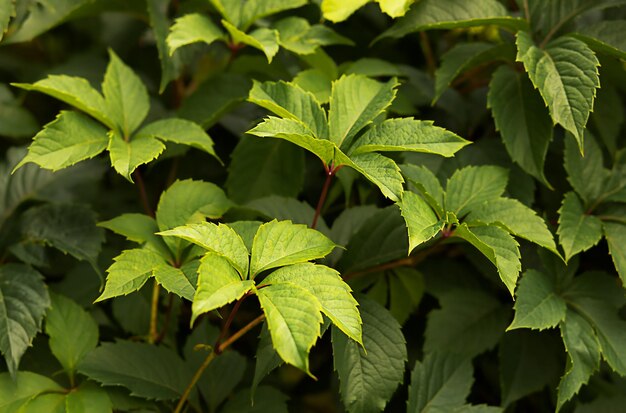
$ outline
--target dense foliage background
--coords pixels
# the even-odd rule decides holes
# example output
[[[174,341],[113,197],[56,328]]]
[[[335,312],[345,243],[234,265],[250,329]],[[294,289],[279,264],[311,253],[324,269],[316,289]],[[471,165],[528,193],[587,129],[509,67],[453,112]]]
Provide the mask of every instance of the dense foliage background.
[[[6,362],[0,366],[0,412],[109,412],[113,411],[284,412],[623,412],[626,405],[626,168],[623,101],[626,90],[626,1],[611,0],[0,0],[0,350]]]

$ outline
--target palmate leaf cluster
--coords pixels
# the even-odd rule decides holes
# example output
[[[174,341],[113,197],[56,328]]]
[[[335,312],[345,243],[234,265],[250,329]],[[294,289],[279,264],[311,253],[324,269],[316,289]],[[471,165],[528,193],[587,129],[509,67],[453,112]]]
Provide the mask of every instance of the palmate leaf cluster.
[[[361,413],[392,412],[606,412],[623,410],[626,402],[626,171],[624,128],[626,2],[619,0],[212,0],[206,1],[0,0],[0,354],[0,412],[206,411],[210,413],[316,411]]]

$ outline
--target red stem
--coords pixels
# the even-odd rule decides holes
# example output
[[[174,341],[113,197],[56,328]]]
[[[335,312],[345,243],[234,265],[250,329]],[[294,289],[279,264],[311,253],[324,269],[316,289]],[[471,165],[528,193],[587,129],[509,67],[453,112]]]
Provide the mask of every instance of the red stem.
[[[321,211],[326,199],[331,182],[332,178],[339,168],[328,167],[324,165],[326,172],[326,177],[322,191],[320,195],[311,226],[312,230],[316,228]]]

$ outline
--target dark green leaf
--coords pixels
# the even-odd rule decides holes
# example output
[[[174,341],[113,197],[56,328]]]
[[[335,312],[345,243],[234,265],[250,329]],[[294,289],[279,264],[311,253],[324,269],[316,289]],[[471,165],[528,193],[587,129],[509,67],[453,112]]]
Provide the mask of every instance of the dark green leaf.
[[[528,270],[524,274],[520,282],[517,292],[517,300],[515,303],[515,318],[507,330],[519,328],[543,329],[556,327],[559,323],[565,319],[566,313],[566,302],[558,294],[556,288],[556,281],[553,276],[534,270]]]
[[[559,211],[559,226],[557,232],[559,236],[559,241],[565,253],[565,259],[568,260],[575,255],[590,248],[599,242],[602,236],[602,223],[600,219],[592,215],[586,214],[578,197],[574,192],[568,192],[564,197],[562,205]]]

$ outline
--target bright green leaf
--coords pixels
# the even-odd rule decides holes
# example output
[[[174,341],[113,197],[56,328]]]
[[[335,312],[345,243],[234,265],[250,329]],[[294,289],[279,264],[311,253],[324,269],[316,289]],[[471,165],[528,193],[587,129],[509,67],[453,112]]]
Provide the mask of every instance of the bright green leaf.
[[[399,201],[402,197],[404,180],[396,163],[392,160],[377,153],[364,153],[351,156],[348,160],[347,156],[344,161],[338,162],[341,164],[346,164],[360,173],[371,182],[375,184],[381,191],[383,195],[395,202]]]
[[[263,280],[263,284],[291,283],[303,288],[310,292],[320,302],[323,313],[342,331],[349,337],[362,345],[362,337],[361,318],[357,309],[357,302],[352,296],[350,287],[342,279],[338,272],[327,267],[310,263],[302,263],[281,268],[275,271]]]
[[[533,87],[526,74],[517,72],[508,66],[502,66],[494,74],[489,87],[488,106],[491,110],[497,128],[501,135],[507,151],[513,160],[520,165],[522,169],[550,187],[544,175],[544,167],[547,150],[553,136],[553,126],[552,121],[539,94]]]
[[[213,148],[213,141],[209,135],[197,124],[187,120],[175,118],[169,118],[156,121],[145,126],[136,133],[134,139],[141,137],[148,136],[162,140],[194,147],[212,155],[217,158],[217,156]]]
[[[555,327],[566,318],[566,303],[563,298],[558,295],[556,288],[556,281],[553,276],[534,270],[528,270],[524,274],[521,280],[516,294],[517,300],[514,305],[515,311],[515,317],[511,324],[507,330],[511,330],[519,328],[528,328],[541,330]]]
[[[166,290],[190,301],[192,301],[195,293],[195,287],[186,276],[184,272],[180,269],[167,264],[163,264],[154,268],[153,275],[156,281]]]
[[[0,3],[0,39],[1,41],[4,35],[8,28],[11,18],[15,16],[15,4],[14,0],[2,0]]]
[[[403,216],[407,225],[409,236],[409,253],[417,246],[431,239],[443,229],[444,222],[439,220],[428,204],[418,195],[409,191],[405,191],[399,204]]]
[[[151,137],[143,136],[138,136],[133,138],[129,141],[125,141],[118,133],[111,131],[109,138],[108,149],[112,166],[117,172],[131,182],[133,182],[131,175],[139,165],[148,163],[158,157],[165,150],[165,145],[158,140]]]
[[[169,257],[170,253],[162,238],[156,235],[159,229],[154,218],[144,214],[134,213],[127,213],[106,221],[100,222],[96,225],[110,230],[120,235],[124,236],[128,240],[142,244],[145,243],[154,248],[165,257]]]
[[[508,177],[508,170],[500,167],[492,166],[470,166],[457,170],[447,182],[445,202],[445,209],[456,214],[457,217],[462,217],[479,205],[498,198],[502,195],[507,185]]]
[[[179,48],[186,45],[198,42],[203,42],[207,44],[223,39],[224,34],[209,18],[197,13],[191,13],[178,18],[174,22],[167,37],[167,41],[170,57]]]
[[[286,10],[297,8],[306,4],[307,0],[247,0],[245,4],[238,1],[226,0],[209,0],[213,5],[229,22],[245,31],[255,21],[264,17]]]
[[[592,110],[596,91],[599,86],[598,68],[599,63],[593,51],[582,41],[569,37],[561,37],[551,41],[543,47],[537,47],[528,32],[519,31],[517,35],[518,56],[517,60],[523,63],[532,82],[539,91],[549,109],[553,122],[559,124],[574,136],[582,152],[584,131],[589,115]]]
[[[255,30],[249,33],[246,33],[240,30],[235,26],[231,24],[226,20],[222,20],[222,23],[229,33],[234,44],[244,44],[256,48],[264,53],[269,63],[271,63],[274,56],[278,53],[279,47],[279,35],[277,31],[263,27]]]
[[[15,168],[16,169],[29,162],[35,163],[41,167],[55,171],[72,165],[83,160],[95,157],[106,149],[109,139],[107,135],[107,130],[98,123],[79,113],[68,111],[62,111],[55,120],[45,126],[34,138],[33,143],[29,146],[28,153]]]
[[[7,373],[0,373],[0,411],[5,412],[18,412],[20,407],[28,403],[28,401],[42,394],[49,392],[59,392],[64,390],[61,386],[49,378],[32,372],[20,371],[13,377]]]
[[[351,340],[334,328],[332,330],[332,338],[334,367],[339,376],[341,397],[347,412],[379,412],[383,410],[398,386],[402,383],[407,355],[406,343],[400,325],[386,309],[370,299],[359,298],[360,310],[363,321],[363,347]]]
[[[294,224],[290,221],[278,221],[274,220],[260,226],[255,236],[252,248],[252,254],[250,266],[251,278],[268,269],[304,262],[324,257],[335,248],[335,244],[323,234],[304,225]]]
[[[575,255],[590,248],[599,242],[602,236],[602,221],[598,218],[592,215],[586,214],[578,197],[574,192],[567,192],[564,197],[561,208],[559,210],[559,224],[557,232],[559,236],[559,242],[563,248],[567,262]]]
[[[321,104],[328,103],[330,98],[332,87],[332,79],[322,71],[318,69],[308,69],[299,72],[293,79],[292,82],[299,87],[308,92],[313,94],[316,100]]]
[[[405,164],[400,165],[402,173],[408,182],[410,188],[413,187],[421,194],[429,205],[436,211],[439,216],[445,216],[445,211],[443,210],[444,200],[444,191],[438,178],[431,170],[426,167],[421,165]]]
[[[30,346],[34,337],[40,329],[42,320],[46,311],[50,304],[50,299],[42,276],[35,270],[27,266],[19,264],[7,264],[0,267],[0,351],[4,356],[11,377],[15,379],[19,362],[26,349]]]
[[[338,34],[331,29],[321,24],[311,26],[306,19],[299,17],[291,16],[276,22],[273,27],[279,32],[279,44],[286,49],[298,54],[304,55],[314,53],[318,47],[328,45],[338,44],[353,45],[351,40]]]
[[[266,320],[272,339],[273,345],[277,352],[285,362],[299,368],[310,375],[308,357],[309,351],[316,341],[320,334],[320,326],[323,320],[320,312],[322,308],[318,300],[307,290],[294,284],[278,283],[255,291],[266,318]]]

